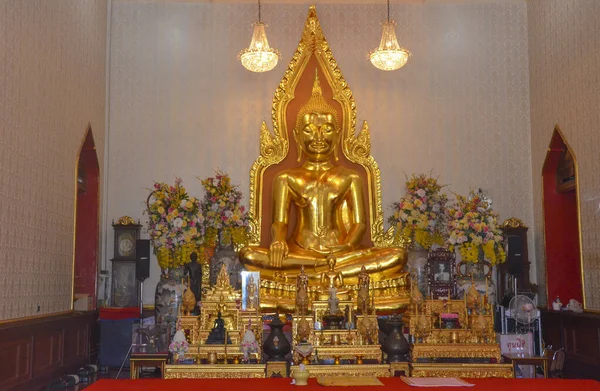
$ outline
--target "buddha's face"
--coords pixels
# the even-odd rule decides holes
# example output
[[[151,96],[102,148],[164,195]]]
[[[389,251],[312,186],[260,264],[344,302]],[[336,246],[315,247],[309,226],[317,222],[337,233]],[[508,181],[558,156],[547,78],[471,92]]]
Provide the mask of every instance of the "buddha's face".
[[[337,130],[334,124],[334,118],[333,114],[313,112],[304,115],[302,119],[302,126],[296,130],[296,137],[300,148],[310,161],[321,161],[326,159],[333,151],[338,138]]]

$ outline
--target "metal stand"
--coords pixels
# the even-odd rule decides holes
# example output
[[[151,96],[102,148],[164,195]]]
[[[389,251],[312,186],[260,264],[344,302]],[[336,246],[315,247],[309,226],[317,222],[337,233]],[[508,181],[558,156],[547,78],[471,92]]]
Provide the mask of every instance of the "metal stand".
[[[134,345],[138,345],[142,343],[142,333],[140,333],[140,329],[143,329],[144,324],[143,323],[143,287],[144,283],[143,280],[140,280],[140,292],[138,302],[139,300],[139,327],[136,333],[136,338],[135,342],[132,341],[127,353],[123,360],[115,379],[119,379],[120,375],[125,364],[128,359],[129,359],[133,349]],[[139,337],[139,342],[138,340]]]

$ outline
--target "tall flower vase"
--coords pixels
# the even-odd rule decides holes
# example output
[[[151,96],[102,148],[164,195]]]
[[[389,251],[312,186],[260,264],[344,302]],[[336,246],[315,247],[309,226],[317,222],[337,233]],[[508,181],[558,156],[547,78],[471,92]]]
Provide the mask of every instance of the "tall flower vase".
[[[457,281],[458,295],[461,299],[470,288],[473,284],[480,295],[488,294],[488,302],[495,305],[496,299],[496,287],[491,277],[492,275],[492,265],[484,259],[482,253],[479,257],[478,262],[475,263],[462,261],[457,265],[458,272]]]
[[[428,259],[428,251],[415,242],[413,241],[411,248],[412,249],[408,252],[406,269],[410,274],[412,280],[416,283],[419,290],[424,297],[428,296],[427,288],[428,290],[427,272],[426,268]]]
[[[184,274],[184,268],[181,266],[176,268],[164,269],[162,271],[161,276],[156,288],[155,297],[155,323],[166,330],[168,330],[168,337],[170,341],[176,331],[176,324],[183,293],[182,279]]]

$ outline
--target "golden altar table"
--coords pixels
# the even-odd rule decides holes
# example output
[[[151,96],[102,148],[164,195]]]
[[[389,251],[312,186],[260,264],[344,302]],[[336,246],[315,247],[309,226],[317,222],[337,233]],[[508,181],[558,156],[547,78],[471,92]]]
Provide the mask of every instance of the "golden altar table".
[[[200,379],[223,378],[265,378],[265,364],[204,364],[202,365],[166,365],[163,378],[168,379]]]

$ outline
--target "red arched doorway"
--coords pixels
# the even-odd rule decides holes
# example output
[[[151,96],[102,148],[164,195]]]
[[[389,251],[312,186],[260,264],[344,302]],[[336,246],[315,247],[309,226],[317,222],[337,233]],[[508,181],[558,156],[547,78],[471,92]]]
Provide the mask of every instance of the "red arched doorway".
[[[577,179],[577,165],[574,152],[568,145],[559,128],[555,127],[542,170],[544,223],[545,236],[546,272],[547,293],[549,305],[558,295],[563,303],[567,303],[571,298],[583,302],[581,263],[579,214]]]
[[[76,203],[74,257],[73,299],[76,309],[96,309],[96,290],[98,255],[99,233],[99,165],[91,128],[89,127],[79,154],[77,168],[77,192]]]

